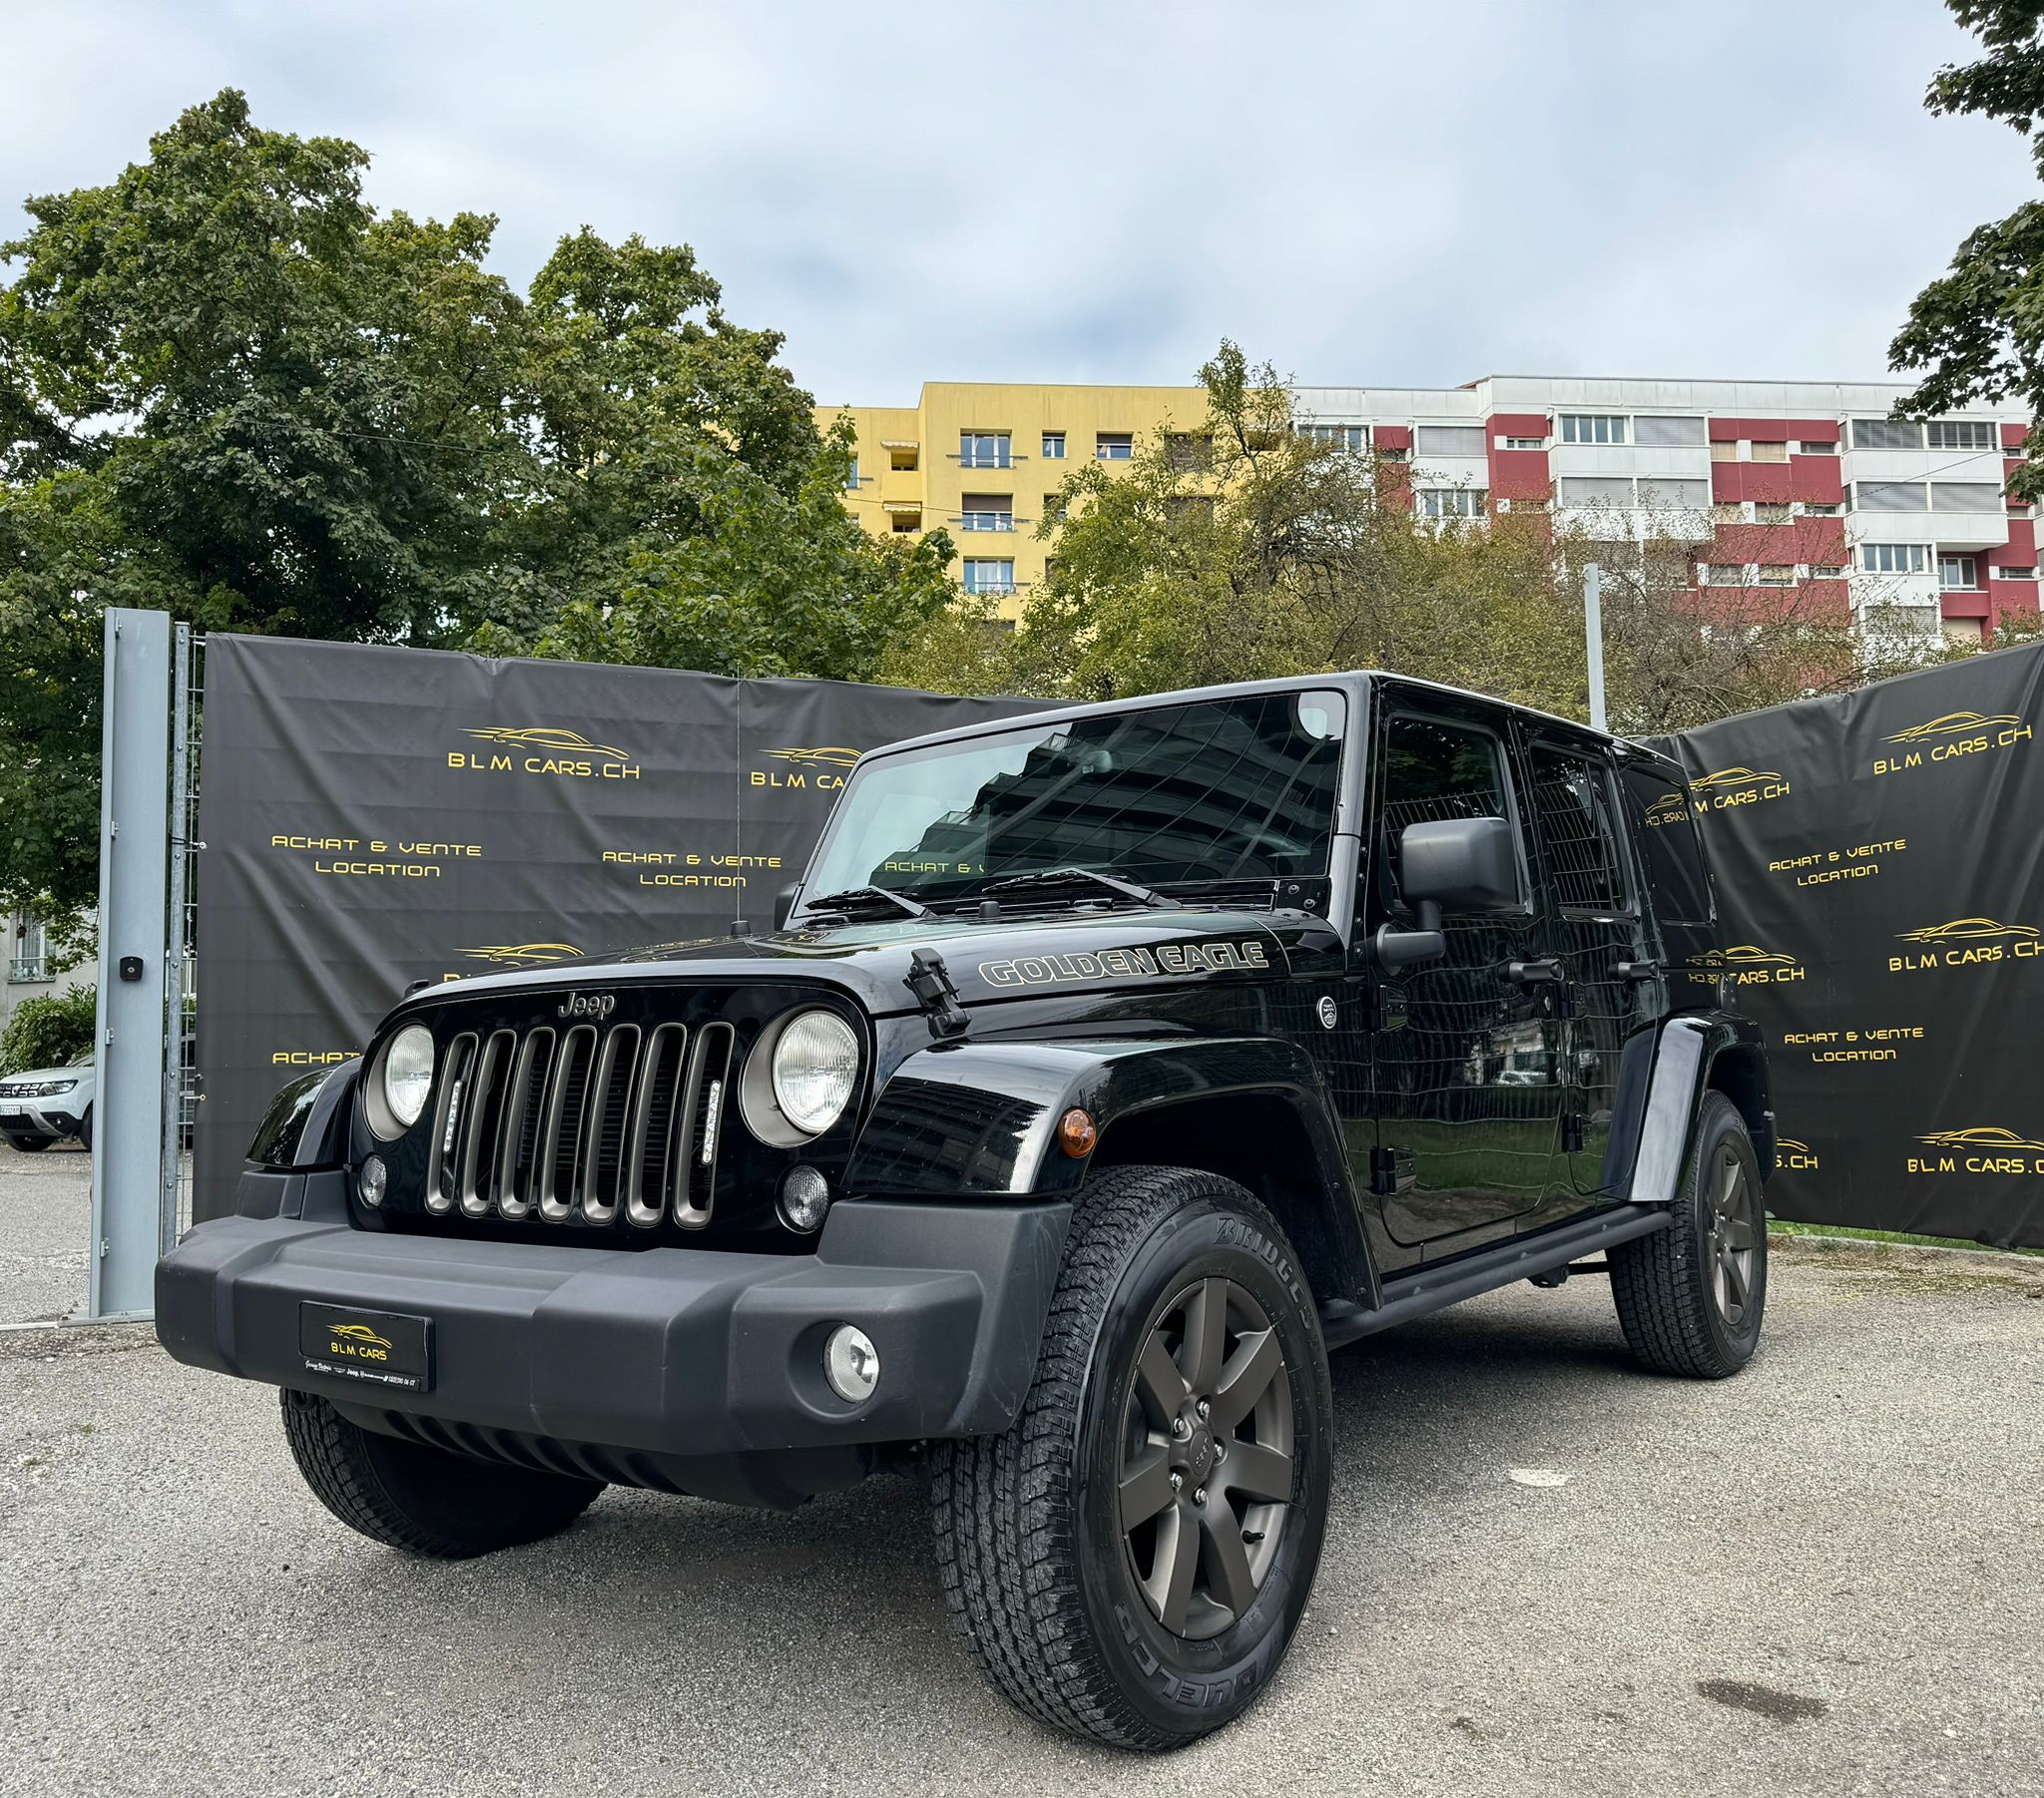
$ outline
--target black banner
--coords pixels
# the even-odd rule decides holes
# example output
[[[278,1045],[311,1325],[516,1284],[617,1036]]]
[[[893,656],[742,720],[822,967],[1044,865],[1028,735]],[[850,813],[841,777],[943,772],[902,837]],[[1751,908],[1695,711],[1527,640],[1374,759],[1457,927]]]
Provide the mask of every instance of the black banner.
[[[770,929],[774,892],[797,875],[854,755],[885,741],[1037,707],[1025,700],[980,700],[826,681],[727,679],[685,673],[218,635],[207,646],[198,930],[198,1052],[204,1096],[196,1135],[195,1217],[229,1209],[242,1156],[271,1096],[293,1074],[354,1058],[376,1020],[409,984],[726,932],[736,918]]]
[[[1891,679],[1841,697],[1807,700],[1738,717],[1685,734],[1674,746],[1692,776],[1695,808],[1716,874],[1725,949],[1721,973],[1766,1031],[1783,1146],[1768,1205],[1785,1217],[1962,1238],[2005,1246],[2044,1246],[2044,1096],[2034,1058],[2044,979],[2044,758],[2038,744],[2044,645],[1990,654]]]

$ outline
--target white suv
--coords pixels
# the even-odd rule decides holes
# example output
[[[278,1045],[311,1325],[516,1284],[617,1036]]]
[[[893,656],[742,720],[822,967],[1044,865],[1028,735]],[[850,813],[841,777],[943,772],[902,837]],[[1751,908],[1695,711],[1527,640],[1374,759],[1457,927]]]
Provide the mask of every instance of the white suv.
[[[88,1150],[92,1145],[93,1102],[96,1090],[96,1065],[91,1052],[67,1067],[33,1071],[0,1079],[0,1132],[17,1150],[40,1151],[61,1138],[77,1138]]]

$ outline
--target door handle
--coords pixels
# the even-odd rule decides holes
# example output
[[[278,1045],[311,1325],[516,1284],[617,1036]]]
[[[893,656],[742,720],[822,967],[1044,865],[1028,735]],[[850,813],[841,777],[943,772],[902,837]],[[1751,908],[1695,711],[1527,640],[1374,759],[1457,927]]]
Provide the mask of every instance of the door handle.
[[[1662,973],[1661,963],[1651,960],[1635,962],[1621,961],[1614,965],[1613,974],[1620,982],[1639,983],[1658,979]]]
[[[1565,978],[1563,966],[1558,958],[1507,962],[1505,969],[1505,978],[1512,983],[1524,987],[1548,984],[1561,984]]]

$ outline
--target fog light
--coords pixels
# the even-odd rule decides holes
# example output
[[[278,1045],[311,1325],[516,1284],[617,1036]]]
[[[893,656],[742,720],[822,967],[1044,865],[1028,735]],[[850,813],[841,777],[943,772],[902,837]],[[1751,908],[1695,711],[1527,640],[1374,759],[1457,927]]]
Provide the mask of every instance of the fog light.
[[[804,1233],[812,1232],[821,1226],[830,1203],[828,1180],[816,1167],[800,1163],[788,1170],[781,1184],[778,1206],[782,1222],[792,1230]]]
[[[876,1347],[863,1331],[851,1324],[841,1324],[830,1333],[824,1348],[824,1371],[831,1389],[848,1404],[860,1404],[872,1396],[879,1376],[880,1364]]]
[[[358,1194],[364,1204],[373,1208],[379,1206],[385,1193],[387,1181],[387,1167],[379,1156],[372,1153],[365,1158],[358,1171],[357,1182]]]

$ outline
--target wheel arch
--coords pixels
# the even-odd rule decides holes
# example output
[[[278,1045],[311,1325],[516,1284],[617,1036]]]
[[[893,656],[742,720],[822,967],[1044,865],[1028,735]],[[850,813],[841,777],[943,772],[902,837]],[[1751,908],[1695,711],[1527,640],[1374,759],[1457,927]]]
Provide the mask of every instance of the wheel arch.
[[[1672,1203],[1683,1191],[1682,1175],[1694,1146],[1707,1095],[1718,1092],[1739,1110],[1752,1136],[1764,1183],[1776,1162],[1776,1129],[1761,1030],[1753,1020],[1729,1012],[1701,1011],[1675,1015],[1661,1027],[1636,1122],[1628,1121],[1636,1134],[1631,1146],[1631,1174],[1623,1196],[1637,1203]]]

